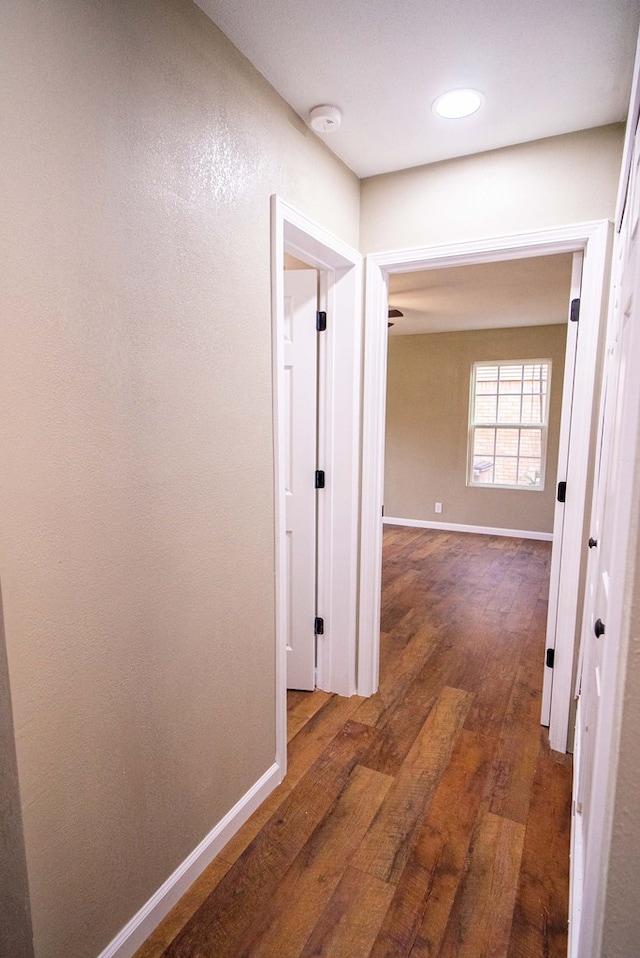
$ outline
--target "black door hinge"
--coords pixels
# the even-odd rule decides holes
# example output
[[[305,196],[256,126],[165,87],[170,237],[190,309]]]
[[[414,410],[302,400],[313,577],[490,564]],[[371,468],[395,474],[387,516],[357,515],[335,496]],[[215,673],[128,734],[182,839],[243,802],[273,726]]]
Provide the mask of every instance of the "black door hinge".
[[[566,500],[566,481],[562,481],[558,483],[557,492],[557,501],[563,504]]]
[[[324,470],[315,470],[315,489],[325,489],[325,474]]]
[[[326,331],[327,325],[327,316],[326,311],[316,311],[316,331],[321,332]]]
[[[546,651],[546,666],[550,668],[554,668],[555,650],[554,648],[548,648]]]
[[[314,635],[324,635],[324,619],[320,617],[316,617],[314,623]]]
[[[578,322],[579,318],[580,310],[580,304],[581,302],[579,298],[571,300],[570,313],[570,321],[574,322]]]

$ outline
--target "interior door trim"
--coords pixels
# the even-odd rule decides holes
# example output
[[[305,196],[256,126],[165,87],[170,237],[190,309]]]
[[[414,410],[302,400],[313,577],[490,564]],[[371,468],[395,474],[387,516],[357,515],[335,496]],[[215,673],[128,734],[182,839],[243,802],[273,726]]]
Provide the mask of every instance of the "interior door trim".
[[[362,296],[362,255],[274,195],[271,199],[271,247],[274,451],[276,690],[276,759],[283,776],[286,770],[286,696],[285,577],[286,549],[284,483],[285,470],[283,353],[284,347],[284,251],[319,270],[321,308],[327,312],[327,330],[320,339],[319,412],[319,456],[327,478],[318,512],[318,600],[322,607],[318,612],[324,620],[324,634],[318,644],[317,687],[349,697],[356,691],[356,625],[358,573],[361,389],[363,319]]]
[[[382,510],[383,500],[387,317],[387,276],[394,273],[581,251],[584,255],[580,337],[578,348],[569,468],[573,490],[565,511],[568,549],[563,550],[563,581],[559,604],[563,609],[563,633],[557,636],[554,693],[551,705],[550,742],[553,749],[565,752],[567,743],[582,550],[582,535],[586,502],[595,392],[600,346],[606,272],[610,254],[612,227],[608,221],[602,220],[545,230],[484,239],[465,243],[370,254],[366,259],[366,300],[363,415],[363,456],[358,657],[358,693],[368,696],[377,690],[379,669],[380,588],[382,556]]]

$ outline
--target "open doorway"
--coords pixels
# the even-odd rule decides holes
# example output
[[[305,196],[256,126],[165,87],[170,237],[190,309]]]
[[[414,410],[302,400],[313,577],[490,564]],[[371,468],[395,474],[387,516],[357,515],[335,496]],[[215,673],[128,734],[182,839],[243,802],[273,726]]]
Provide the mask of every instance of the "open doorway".
[[[326,329],[313,345],[315,356],[310,365],[317,369],[317,406],[311,417],[314,435],[308,465],[308,486],[315,503],[315,470],[325,471],[325,487],[317,501],[314,534],[300,537],[309,548],[313,580],[305,630],[315,653],[313,684],[327,691],[352,696],[356,682],[356,640],[361,350],[362,340],[362,256],[275,196],[272,200],[272,290],[274,415],[276,599],[276,760],[281,778],[286,770],[286,706],[287,664],[292,601],[287,506],[291,483],[293,450],[288,441],[287,412],[291,397],[291,379],[287,370],[287,317],[285,311],[285,256],[291,265],[291,257],[315,271],[311,281],[313,305],[326,314]],[[325,626],[315,649],[314,618],[320,615]]]
[[[390,319],[387,364],[385,451],[384,525],[456,532],[456,553],[468,546],[467,582],[457,582],[458,593],[468,590],[474,575],[481,579],[485,560],[493,559],[493,576],[510,567],[504,560],[510,545],[498,556],[496,541],[470,542],[470,534],[483,533],[485,537],[510,537],[514,551],[519,540],[543,540],[546,546],[521,548],[512,583],[489,601],[491,607],[498,603],[513,631],[526,628],[530,595],[543,555],[548,566],[553,538],[561,543],[564,503],[557,500],[558,482],[565,482],[570,430],[561,430],[561,419],[570,420],[577,331],[570,319],[570,303],[579,297],[582,254],[560,254],[396,274],[389,277]],[[539,630],[538,680],[551,684],[554,670],[544,665],[545,630]],[[424,563],[437,575],[438,552],[428,549]],[[559,561],[552,564],[552,594],[557,594]],[[552,601],[550,635],[553,643],[556,604]],[[522,623],[517,623],[517,605],[522,604]],[[542,724],[549,725],[548,713],[542,716]],[[550,590],[543,585],[545,604]]]
[[[408,520],[405,524],[431,525],[435,528],[506,530],[531,538],[552,539],[555,506],[558,452],[573,254],[566,254],[396,274],[389,277],[389,304],[404,315],[391,321],[388,346],[385,459],[385,522]],[[478,378],[478,416],[468,401],[474,368]]]
[[[377,688],[382,529],[385,398],[386,393],[388,288],[391,276],[423,269],[436,269],[575,252],[584,252],[580,328],[575,357],[574,402],[570,419],[571,445],[567,468],[572,493],[565,503],[558,607],[562,612],[562,631],[556,635],[554,683],[555,698],[551,705],[550,736],[553,748],[564,752],[567,744],[579,587],[583,557],[582,545],[596,376],[600,344],[600,329],[606,264],[611,232],[607,223],[591,223],[531,234],[525,234],[445,247],[376,254],[367,259],[367,336],[365,347],[363,474],[359,656],[359,689],[364,695]]]

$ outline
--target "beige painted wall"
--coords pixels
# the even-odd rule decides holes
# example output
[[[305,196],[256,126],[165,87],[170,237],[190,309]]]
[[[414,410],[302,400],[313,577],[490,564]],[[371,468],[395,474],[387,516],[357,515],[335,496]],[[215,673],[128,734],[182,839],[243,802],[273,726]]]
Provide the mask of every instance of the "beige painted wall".
[[[364,253],[434,245],[565,225],[571,223],[613,217],[619,176],[625,126],[620,124],[556,137],[395,173],[368,178],[362,182],[361,249]]]
[[[348,242],[358,242],[359,182],[317,139],[190,0],[12,0],[4,5],[1,35],[3,143],[0,162],[3,203],[0,350],[0,439],[3,456],[0,484],[0,553],[25,840],[37,958],[86,958],[97,955],[274,760],[274,578],[269,196],[275,192]]]
[[[385,516],[416,519],[544,532],[552,532],[566,332],[566,324],[559,325],[389,337],[388,357],[385,480]],[[468,487],[466,483],[470,372],[472,362],[527,358],[552,360],[548,453],[545,490],[541,491],[501,490],[493,488]],[[434,514],[435,501],[443,502],[443,514]]]

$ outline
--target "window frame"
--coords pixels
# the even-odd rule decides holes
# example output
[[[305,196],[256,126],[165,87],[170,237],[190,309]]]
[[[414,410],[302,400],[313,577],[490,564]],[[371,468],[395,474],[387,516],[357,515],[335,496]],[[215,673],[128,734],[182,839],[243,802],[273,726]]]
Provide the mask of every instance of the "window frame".
[[[480,360],[472,362],[470,379],[467,448],[467,469],[466,484],[468,488],[482,488],[531,492],[541,492],[545,490],[548,435],[552,374],[552,360],[548,358],[528,359]],[[492,421],[487,420],[475,421],[477,370],[481,367],[498,367],[498,383],[500,379],[500,368],[507,366],[533,366],[537,365],[547,365],[547,386],[542,423],[498,422],[496,408],[496,419]],[[508,483],[477,481],[473,480],[474,464],[474,442],[475,430],[480,428],[526,430],[539,429],[541,433],[540,479],[539,485],[529,485]],[[517,462],[522,458],[518,448]],[[495,469],[495,454],[493,460]]]

